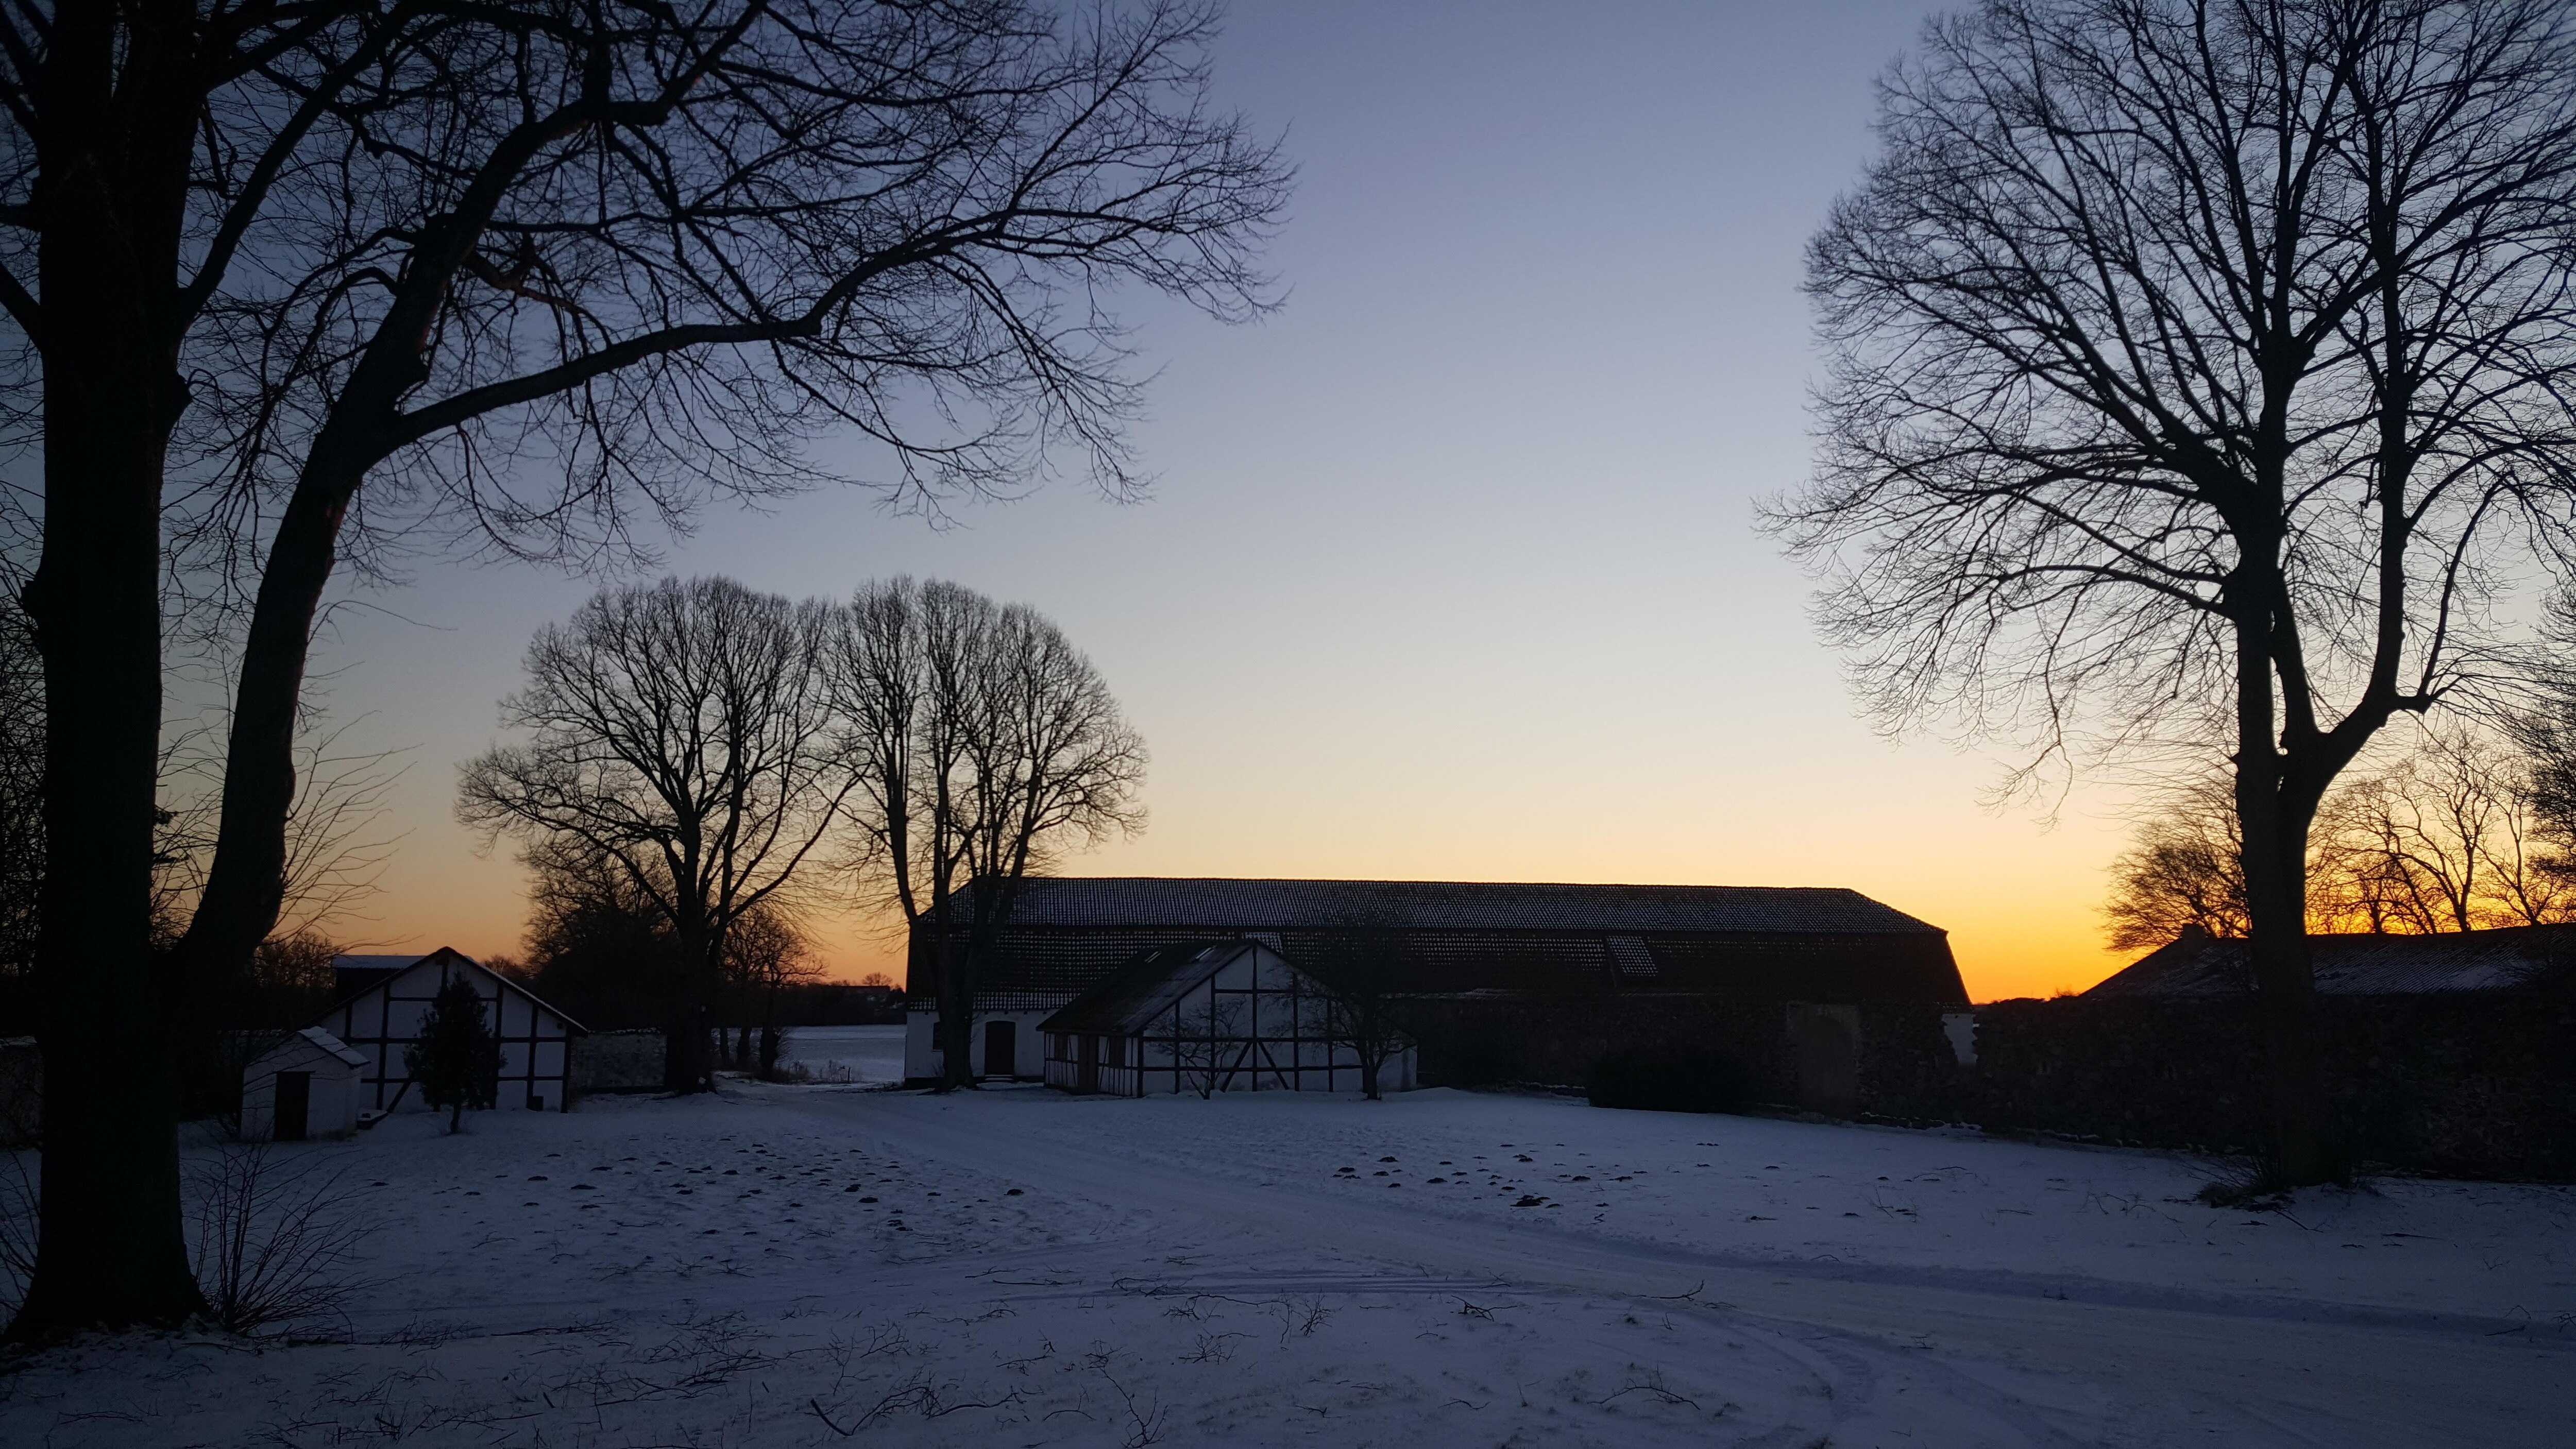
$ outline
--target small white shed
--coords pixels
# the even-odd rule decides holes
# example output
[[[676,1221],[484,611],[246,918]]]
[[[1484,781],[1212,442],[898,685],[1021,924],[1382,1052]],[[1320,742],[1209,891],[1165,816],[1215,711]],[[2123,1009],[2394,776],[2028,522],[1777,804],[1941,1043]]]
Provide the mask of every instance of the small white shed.
[[[1364,1087],[1363,1048],[1379,1055],[1378,1078],[1382,1092],[1410,1091],[1415,1087],[1416,1047],[1408,1038],[1381,1029],[1365,1044],[1357,1039],[1331,993],[1268,946],[1253,939],[1153,949],[1042,1022],[1045,1050],[1045,1081],[1068,1092],[1136,1096],[1158,1093],[1241,1091],[1358,1091]]]
[[[370,966],[350,973],[351,980],[367,982],[361,990],[331,1008],[318,1024],[367,1058],[361,1081],[359,1108],[378,1111],[427,1110],[427,1105],[411,1088],[405,1056],[440,989],[459,976],[471,982],[484,1003],[487,1022],[502,1051],[502,1062],[494,1105],[501,1109],[570,1110],[574,1041],[585,1030],[518,984],[447,947],[394,969]]]
[[[304,1028],[262,1054],[244,1070],[241,1134],[253,1140],[298,1141],[342,1136],[356,1129],[362,1081],[368,1058],[322,1028]]]

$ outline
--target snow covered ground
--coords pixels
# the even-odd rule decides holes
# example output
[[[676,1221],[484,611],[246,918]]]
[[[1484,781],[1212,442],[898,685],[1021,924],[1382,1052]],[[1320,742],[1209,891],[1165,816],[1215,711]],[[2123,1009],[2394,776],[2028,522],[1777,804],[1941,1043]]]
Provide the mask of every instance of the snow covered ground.
[[[904,1078],[904,1025],[798,1027],[789,1030],[781,1048],[781,1065],[803,1065],[817,1082],[864,1084],[900,1083]]]
[[[403,1116],[352,1142],[284,1150],[348,1173],[350,1209],[377,1221],[362,1271],[382,1284],[313,1341],[254,1345],[208,1337],[99,1341],[33,1356],[0,1380],[0,1443],[36,1445],[1182,1445],[2563,1444],[2576,1414],[2576,1192],[2405,1180],[2303,1195],[2286,1213],[2217,1212],[2189,1200],[2211,1170],[2180,1158],[1745,1118],[1606,1112],[1561,1099],[1427,1091],[1377,1104],[1314,1095],[1120,1101],[1005,1088],[955,1096],[737,1085],[716,1101],[596,1100],[572,1115],[479,1114],[457,1139]]]

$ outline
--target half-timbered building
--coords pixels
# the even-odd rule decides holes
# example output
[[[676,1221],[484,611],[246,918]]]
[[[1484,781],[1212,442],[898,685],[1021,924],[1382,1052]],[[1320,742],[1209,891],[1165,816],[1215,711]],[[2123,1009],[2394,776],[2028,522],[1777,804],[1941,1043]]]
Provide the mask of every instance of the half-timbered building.
[[[585,1030],[522,986],[447,947],[418,958],[342,957],[333,962],[338,979],[353,989],[315,1022],[367,1060],[359,1079],[360,1109],[375,1112],[427,1109],[427,1104],[412,1090],[405,1059],[437,994],[452,980],[466,979],[484,1001],[487,1023],[502,1051],[496,1108],[569,1111],[574,1043]]]
[[[1401,1037],[1363,1043],[1343,1027],[1334,996],[1320,983],[1257,941],[1235,941],[1151,949],[1040,1023],[1046,1083],[1071,1092],[1130,1096],[1247,1091],[1359,1091],[1366,1085],[1362,1050],[1374,1048],[1380,1091],[1408,1091],[1414,1086],[1414,1048]]]

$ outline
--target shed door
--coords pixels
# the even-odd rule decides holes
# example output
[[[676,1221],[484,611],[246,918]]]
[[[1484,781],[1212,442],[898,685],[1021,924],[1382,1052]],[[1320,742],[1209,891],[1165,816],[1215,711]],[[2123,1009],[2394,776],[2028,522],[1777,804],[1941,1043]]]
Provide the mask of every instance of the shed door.
[[[1015,1023],[1007,1020],[994,1020],[986,1023],[984,1066],[986,1074],[1007,1078],[1016,1075],[1016,1042]]]
[[[280,1141],[302,1141],[308,1138],[311,1074],[307,1071],[281,1072],[276,1075],[273,1102],[273,1138]]]
[[[1099,1088],[1099,1074],[1101,1039],[1098,1035],[1086,1034],[1080,1038],[1079,1058],[1076,1087],[1077,1092],[1097,1092]]]

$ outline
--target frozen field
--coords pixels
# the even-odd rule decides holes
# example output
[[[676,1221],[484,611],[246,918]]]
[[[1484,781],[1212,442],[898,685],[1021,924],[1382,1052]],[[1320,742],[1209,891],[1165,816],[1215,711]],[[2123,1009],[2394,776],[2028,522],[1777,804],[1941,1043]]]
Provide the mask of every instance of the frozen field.
[[[790,1029],[782,1046],[781,1063],[802,1065],[819,1081],[864,1084],[899,1083],[903,1078],[903,1047],[905,1028],[899,1025],[800,1027]]]
[[[2303,1195],[2286,1213],[2217,1212],[2189,1201],[2204,1172],[2185,1159],[1741,1118],[1606,1112],[1555,1099],[1428,1091],[1380,1104],[1320,1096],[1118,1101],[1011,1088],[957,1096],[744,1086],[715,1101],[598,1100],[574,1115],[482,1114],[459,1139],[405,1116],[354,1142],[297,1149],[349,1169],[354,1208],[379,1220],[364,1272],[382,1281],[347,1318],[292,1346],[196,1338],[103,1342],[40,1354],[0,1381],[0,1443],[36,1445],[1275,1445],[2561,1445],[2576,1414],[2576,1195],[2562,1189],[2409,1182]]]

